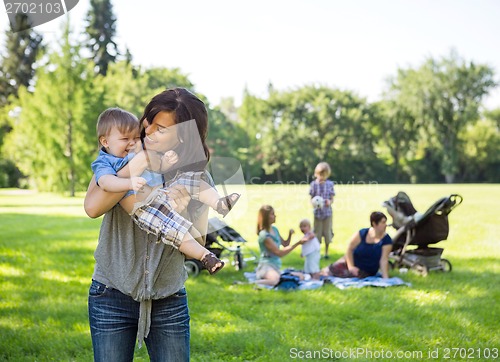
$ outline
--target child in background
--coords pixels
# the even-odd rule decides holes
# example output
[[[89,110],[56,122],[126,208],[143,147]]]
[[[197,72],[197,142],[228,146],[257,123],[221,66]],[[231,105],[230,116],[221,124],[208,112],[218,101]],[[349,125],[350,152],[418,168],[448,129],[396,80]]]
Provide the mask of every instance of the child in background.
[[[92,164],[97,184],[106,191],[115,192],[136,191],[127,193],[119,203],[132,217],[139,227],[158,236],[161,241],[177,248],[187,256],[201,261],[211,275],[221,269],[224,263],[195,240],[202,237],[191,223],[175,211],[169,204],[168,197],[160,190],[154,198],[146,190],[150,191],[154,187],[163,183],[163,179],[161,174],[146,169],[146,165],[153,163],[160,173],[164,173],[178,161],[177,154],[173,151],[168,151],[160,158],[137,149],[139,139],[139,121],[135,116],[128,112],[118,108],[111,108],[103,112],[99,117],[97,127],[98,139],[102,148],[97,159]],[[192,198],[197,198],[202,202],[213,205],[219,213],[226,214],[233,206],[239,196],[234,194],[221,199],[215,189],[202,180],[198,182],[198,190],[194,187],[196,173],[191,172],[186,182],[182,176],[175,180],[181,184],[190,183],[187,188]],[[129,178],[117,177],[117,171],[126,166],[129,167]],[[137,199],[145,203],[139,208],[135,207]]]
[[[333,237],[332,210],[332,205],[335,193],[334,190],[334,182],[328,179],[331,173],[331,169],[328,163],[324,162],[319,162],[314,171],[315,180],[311,182],[309,192],[311,199],[316,196],[322,197],[324,201],[323,207],[317,208],[314,209],[314,231],[320,243],[324,237],[325,245],[325,259],[329,259],[328,250]]]
[[[312,239],[309,239],[302,244],[302,249],[301,256],[305,258],[304,265],[304,273],[312,274],[320,272],[320,243],[315,235]],[[300,222],[299,226],[305,237],[308,237],[313,235],[310,222],[308,219],[304,219]]]

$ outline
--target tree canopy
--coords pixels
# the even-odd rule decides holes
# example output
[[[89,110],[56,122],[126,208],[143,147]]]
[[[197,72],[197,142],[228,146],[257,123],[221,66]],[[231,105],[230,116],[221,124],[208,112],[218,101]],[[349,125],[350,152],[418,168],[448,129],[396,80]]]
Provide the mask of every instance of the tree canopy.
[[[106,75],[109,64],[115,62],[118,55],[118,48],[114,38],[116,34],[116,18],[113,12],[113,8],[110,0],[90,0],[90,8],[87,14],[86,19],[87,24],[86,31],[88,44],[87,47],[92,55],[96,68],[97,72],[102,75]]]
[[[40,36],[33,32],[10,34],[7,42],[9,49],[0,59],[2,78],[0,113],[0,186],[18,186],[23,174],[27,176],[28,184],[41,190],[76,192],[85,189],[91,176],[90,164],[98,152],[95,127],[98,115],[107,107],[121,107],[140,117],[146,104],[153,96],[166,88],[178,86],[188,88],[205,101],[209,114],[208,148],[215,157],[231,158],[240,163],[247,183],[279,182],[284,183],[309,183],[317,162],[326,161],[332,166],[332,178],[336,183],[437,182],[500,182],[499,135],[500,109],[486,110],[482,108],[483,98],[497,86],[493,69],[486,65],[464,60],[454,52],[441,59],[430,58],[418,67],[397,69],[379,102],[370,102],[354,92],[317,84],[311,84],[285,90],[277,90],[270,85],[266,96],[258,97],[244,89],[242,104],[237,108],[229,97],[214,107],[179,68],[134,66],[130,50],[123,60],[105,56],[106,62],[100,63],[100,47],[106,42],[116,45],[113,40],[115,20],[109,2],[94,0],[93,5],[107,8],[109,19],[99,23],[107,29],[101,44],[91,51],[96,57],[86,57],[86,46],[67,24],[63,29],[60,43],[47,49],[42,57],[34,55],[42,49]],[[225,170],[216,170],[221,176]],[[211,167],[226,167],[222,164]],[[92,17],[98,16],[91,10]]]

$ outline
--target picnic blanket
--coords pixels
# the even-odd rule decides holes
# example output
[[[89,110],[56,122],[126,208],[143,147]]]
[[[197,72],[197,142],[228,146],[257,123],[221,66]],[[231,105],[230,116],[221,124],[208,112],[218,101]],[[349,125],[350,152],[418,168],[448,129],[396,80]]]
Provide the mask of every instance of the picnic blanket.
[[[373,276],[362,279],[354,278],[325,277],[321,280],[316,280],[312,279],[305,281],[301,281],[299,284],[298,290],[310,290],[319,288],[326,284],[331,284],[340,289],[355,288],[361,288],[369,286],[374,287],[382,287],[405,286],[411,286],[411,283],[406,282],[397,277],[387,278],[383,278],[379,276]],[[255,283],[256,279],[254,272],[245,272],[244,275],[249,283]],[[269,289],[273,289],[273,286],[262,286]]]

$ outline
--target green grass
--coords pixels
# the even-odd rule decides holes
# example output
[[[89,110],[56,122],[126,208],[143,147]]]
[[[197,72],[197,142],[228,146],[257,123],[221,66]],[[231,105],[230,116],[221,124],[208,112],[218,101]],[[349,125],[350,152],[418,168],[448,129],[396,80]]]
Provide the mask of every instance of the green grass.
[[[257,289],[247,284],[233,284],[234,281],[245,281],[242,273],[229,266],[214,277],[204,272],[198,277],[187,280],[191,318],[191,351],[193,361],[272,361],[295,360],[305,357],[309,360],[349,360],[349,353],[359,352],[357,360],[362,361],[371,359],[388,360],[390,355],[396,360],[425,360],[438,354],[437,360],[446,360],[447,348],[463,348],[449,351],[451,360],[465,360],[468,352],[477,360],[489,351],[500,348],[498,325],[500,318],[499,262],[500,230],[498,212],[500,185],[338,185],[334,210],[334,239],[331,258],[342,256],[348,239],[357,229],[368,225],[369,212],[382,209],[380,203],[403,189],[409,194],[418,210],[423,211],[440,197],[459,192],[465,202],[450,214],[450,236],[440,246],[445,248],[443,256],[453,263],[452,273],[431,272],[426,278],[413,274],[391,274],[412,283],[412,287],[372,288],[340,290],[331,285],[312,291],[280,292]],[[82,196],[75,198],[13,190],[0,190],[0,361],[89,361],[93,359],[87,317],[87,293],[93,269],[93,257],[100,221],[87,218],[82,209]],[[249,247],[257,251],[255,228],[258,207],[265,203],[274,205],[277,215],[277,225],[284,235],[290,227],[300,232],[298,226],[300,219],[311,216],[306,185],[246,185],[239,206],[227,218],[228,223],[249,240]],[[284,266],[300,268],[303,263],[297,250],[283,259]],[[136,361],[148,361],[146,349],[136,351]],[[312,353],[322,354],[314,359]]]

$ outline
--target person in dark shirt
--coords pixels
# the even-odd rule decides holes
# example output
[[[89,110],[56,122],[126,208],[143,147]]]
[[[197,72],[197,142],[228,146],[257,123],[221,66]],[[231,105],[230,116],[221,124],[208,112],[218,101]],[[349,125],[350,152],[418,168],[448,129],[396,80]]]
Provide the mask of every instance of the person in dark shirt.
[[[388,258],[392,248],[392,239],[386,232],[387,222],[387,218],[384,213],[376,211],[370,214],[370,221],[371,227],[361,229],[352,236],[346,253],[342,258],[321,270],[319,276],[350,277],[354,277],[363,278],[376,275],[380,269],[383,278],[388,278]]]

